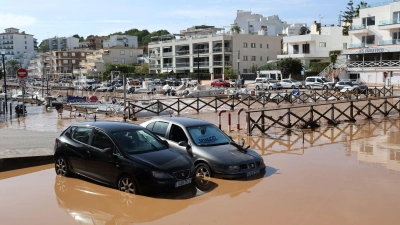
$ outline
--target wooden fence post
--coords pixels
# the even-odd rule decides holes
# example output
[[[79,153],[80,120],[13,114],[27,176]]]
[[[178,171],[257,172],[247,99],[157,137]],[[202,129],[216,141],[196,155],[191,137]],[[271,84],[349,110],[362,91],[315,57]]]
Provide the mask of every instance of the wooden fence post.
[[[250,136],[252,135],[251,131],[250,118],[250,112],[247,111],[246,114],[246,119],[247,131],[247,135]]]
[[[180,100],[178,97],[177,108],[177,112],[179,116],[180,114]]]
[[[288,112],[286,113],[288,113],[287,128],[292,128],[290,114],[291,116],[291,112],[290,108],[288,108]]]

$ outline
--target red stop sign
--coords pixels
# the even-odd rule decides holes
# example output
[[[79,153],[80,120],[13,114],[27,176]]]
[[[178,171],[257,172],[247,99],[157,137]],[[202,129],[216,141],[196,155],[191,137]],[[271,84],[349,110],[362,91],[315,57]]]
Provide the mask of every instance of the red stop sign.
[[[21,78],[25,78],[29,75],[28,74],[27,70],[23,68],[19,68],[16,73],[17,77]]]

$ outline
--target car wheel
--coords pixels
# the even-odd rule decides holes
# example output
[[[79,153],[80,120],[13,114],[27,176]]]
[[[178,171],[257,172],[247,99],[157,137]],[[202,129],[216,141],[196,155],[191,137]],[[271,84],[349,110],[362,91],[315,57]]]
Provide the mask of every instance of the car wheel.
[[[325,84],[323,87],[324,90],[328,90],[328,88]]]
[[[70,174],[70,170],[69,169],[68,164],[65,158],[61,156],[58,156],[55,160],[55,170],[57,175],[64,176],[68,176]]]
[[[292,84],[291,89],[295,89],[295,86],[293,85]]]
[[[258,85],[254,88],[257,90],[261,89],[260,88]]]
[[[271,86],[270,85],[269,90],[273,90],[273,87]]]
[[[130,176],[128,175],[124,175],[119,179],[118,186],[118,190],[120,190],[120,191],[132,194],[139,194],[139,190],[136,184],[134,179]]]
[[[212,177],[212,173],[210,167],[205,163],[198,163],[200,164],[196,165],[196,176],[203,177],[203,178],[206,177]]]
[[[312,88],[310,87],[312,86],[308,85],[305,87],[309,90]]]
[[[211,87],[214,87],[214,85],[211,85]]]

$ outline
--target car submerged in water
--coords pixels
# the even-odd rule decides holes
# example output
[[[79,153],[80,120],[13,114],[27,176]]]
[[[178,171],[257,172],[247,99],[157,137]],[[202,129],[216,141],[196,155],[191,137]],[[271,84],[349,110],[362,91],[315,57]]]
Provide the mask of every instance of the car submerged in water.
[[[212,123],[203,120],[181,117],[155,117],[141,124],[141,125],[168,142],[170,146],[189,156],[196,167],[196,172],[197,176],[206,177],[217,177],[229,179],[254,177],[265,173],[265,165],[262,157],[253,150],[244,147],[244,142],[240,145],[235,142],[225,133]]]
[[[137,125],[120,122],[82,122],[74,124],[67,128],[55,141],[54,151],[55,169],[57,175],[66,176],[74,173],[111,186],[116,187],[121,191],[136,194],[140,194],[155,190],[164,190],[168,191],[178,187],[190,184],[195,176],[195,169],[190,159],[185,155],[176,150],[170,148],[168,142],[162,140],[147,130]]]

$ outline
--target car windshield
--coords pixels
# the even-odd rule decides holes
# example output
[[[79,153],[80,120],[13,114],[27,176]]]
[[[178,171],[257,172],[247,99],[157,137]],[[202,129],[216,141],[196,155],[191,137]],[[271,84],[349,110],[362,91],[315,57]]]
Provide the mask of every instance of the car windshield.
[[[210,124],[208,125],[203,125],[199,126],[189,127],[187,129],[192,139],[196,145],[201,146],[210,146],[223,145],[228,144],[231,140],[230,138],[217,127],[214,125]]]
[[[168,148],[161,140],[150,132],[144,129],[135,129],[137,130],[132,130],[113,132],[112,135],[116,140],[118,144],[122,149],[124,151],[129,154],[137,154],[166,149]]]

